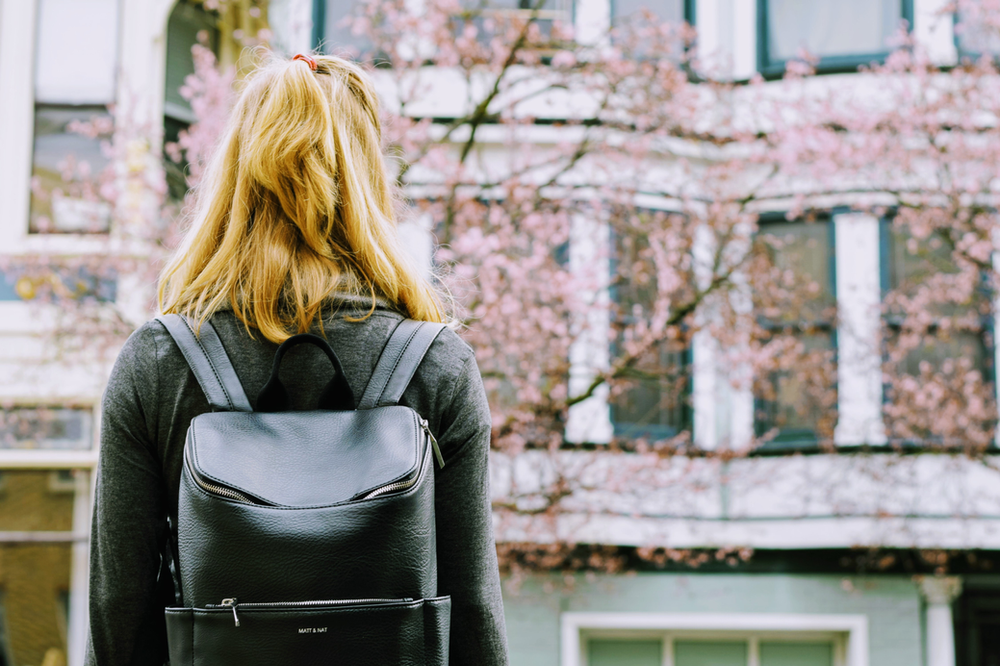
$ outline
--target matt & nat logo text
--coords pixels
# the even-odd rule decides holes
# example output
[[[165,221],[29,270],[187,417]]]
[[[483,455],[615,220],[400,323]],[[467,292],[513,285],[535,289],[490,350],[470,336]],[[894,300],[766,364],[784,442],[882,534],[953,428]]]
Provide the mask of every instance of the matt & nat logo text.
[[[306,627],[304,628],[299,628],[298,631],[299,634],[312,634],[327,633],[329,627]]]

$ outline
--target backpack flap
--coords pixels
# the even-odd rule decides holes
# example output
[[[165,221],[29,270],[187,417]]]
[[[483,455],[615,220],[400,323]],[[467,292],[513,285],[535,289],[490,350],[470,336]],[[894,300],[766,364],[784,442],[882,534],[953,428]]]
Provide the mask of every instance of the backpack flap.
[[[415,476],[422,457],[424,433],[417,413],[405,406],[389,406],[370,410],[259,413],[221,412],[201,414],[191,421],[187,445],[188,464],[193,474],[210,483],[223,486],[248,496],[256,503],[293,507],[322,506],[364,497],[376,489]]]

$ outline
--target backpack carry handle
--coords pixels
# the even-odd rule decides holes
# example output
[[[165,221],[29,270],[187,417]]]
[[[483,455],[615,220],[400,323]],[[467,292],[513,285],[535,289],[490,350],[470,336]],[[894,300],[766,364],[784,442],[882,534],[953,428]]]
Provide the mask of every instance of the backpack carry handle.
[[[355,399],[339,359],[326,340],[314,334],[299,334],[289,338],[280,345],[275,355],[270,378],[259,394],[255,412],[274,412],[289,411],[289,395],[279,377],[280,366],[284,354],[293,347],[303,343],[313,344],[321,349],[327,356],[333,365],[335,373],[333,377],[323,390],[316,408],[327,410],[355,410]]]

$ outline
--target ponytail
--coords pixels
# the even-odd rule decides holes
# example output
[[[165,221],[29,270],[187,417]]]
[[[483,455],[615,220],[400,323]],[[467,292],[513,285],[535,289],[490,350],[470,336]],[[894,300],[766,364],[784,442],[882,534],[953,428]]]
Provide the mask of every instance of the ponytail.
[[[278,344],[295,333],[308,331],[320,316],[323,303],[333,292],[349,291],[375,300],[380,295],[412,319],[439,322],[445,320],[441,298],[410,262],[397,237],[393,194],[382,153],[378,98],[371,80],[358,65],[334,56],[315,56],[309,59],[277,60],[252,72],[227,124],[222,141],[201,182],[192,227],[160,278],[159,294],[161,312],[185,314],[201,323],[228,303],[245,326],[258,329],[265,338]]]

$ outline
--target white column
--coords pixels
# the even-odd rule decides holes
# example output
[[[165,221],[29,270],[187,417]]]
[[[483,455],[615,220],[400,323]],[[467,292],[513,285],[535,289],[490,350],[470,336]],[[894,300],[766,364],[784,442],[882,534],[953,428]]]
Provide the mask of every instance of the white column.
[[[577,0],[575,7],[575,21],[574,28],[579,43],[597,45],[606,41],[607,33],[610,27],[611,17],[611,0]],[[556,0],[548,0],[546,4],[547,7],[556,5]]]
[[[961,578],[954,576],[923,576],[917,578],[921,594],[926,602],[926,642],[927,666],[956,666],[955,645],[951,605],[961,592],[962,587]]]
[[[88,619],[89,573],[89,544],[87,540],[79,540],[81,536],[89,535],[91,516],[91,478],[90,471],[86,469],[79,469],[74,472],[75,491],[72,530],[77,540],[73,541],[71,560],[69,619],[67,634],[67,657],[69,666],[82,666],[84,662],[87,636],[89,625]]]
[[[954,23],[952,13],[941,13],[948,5],[952,4],[951,0],[914,0],[914,22],[913,31],[916,39],[927,51],[932,62],[939,66],[945,66],[954,65],[958,59],[957,49],[954,38]]]
[[[878,219],[870,215],[850,213],[835,216],[836,286],[838,309],[838,423],[833,436],[837,445],[885,444],[886,438],[882,415],[881,337],[881,307],[879,225]]]
[[[34,107],[33,62],[35,50],[35,21],[37,5],[35,0],[0,0],[0,107],[0,248],[7,253],[22,242],[27,233],[28,226]]]
[[[737,27],[734,22],[734,2],[741,2],[745,0],[697,0],[696,11],[697,48],[699,64],[699,71],[707,76],[728,79],[733,77],[734,57],[734,43]],[[743,57],[748,57],[748,53],[744,52]],[[742,31],[744,26],[739,26]]]
[[[718,441],[718,430],[717,407],[719,400],[717,369],[717,343],[705,329],[694,333],[692,344],[693,365],[691,374],[692,388],[693,438],[695,445],[702,449],[711,450],[716,448]]]
[[[598,374],[610,367],[610,333],[607,284],[610,274],[610,266],[607,248],[608,228],[604,222],[582,215],[576,215],[573,220],[570,237],[570,269],[587,287],[579,297],[591,304],[575,332],[576,337],[570,348],[569,397],[582,394]],[[599,387],[591,397],[571,407],[568,414],[565,435],[566,441],[602,443],[611,442],[613,431],[608,400],[609,392],[606,384]]]
[[[749,79],[757,70],[757,0],[730,0],[732,4],[733,29],[732,38],[732,75],[734,79]]]

